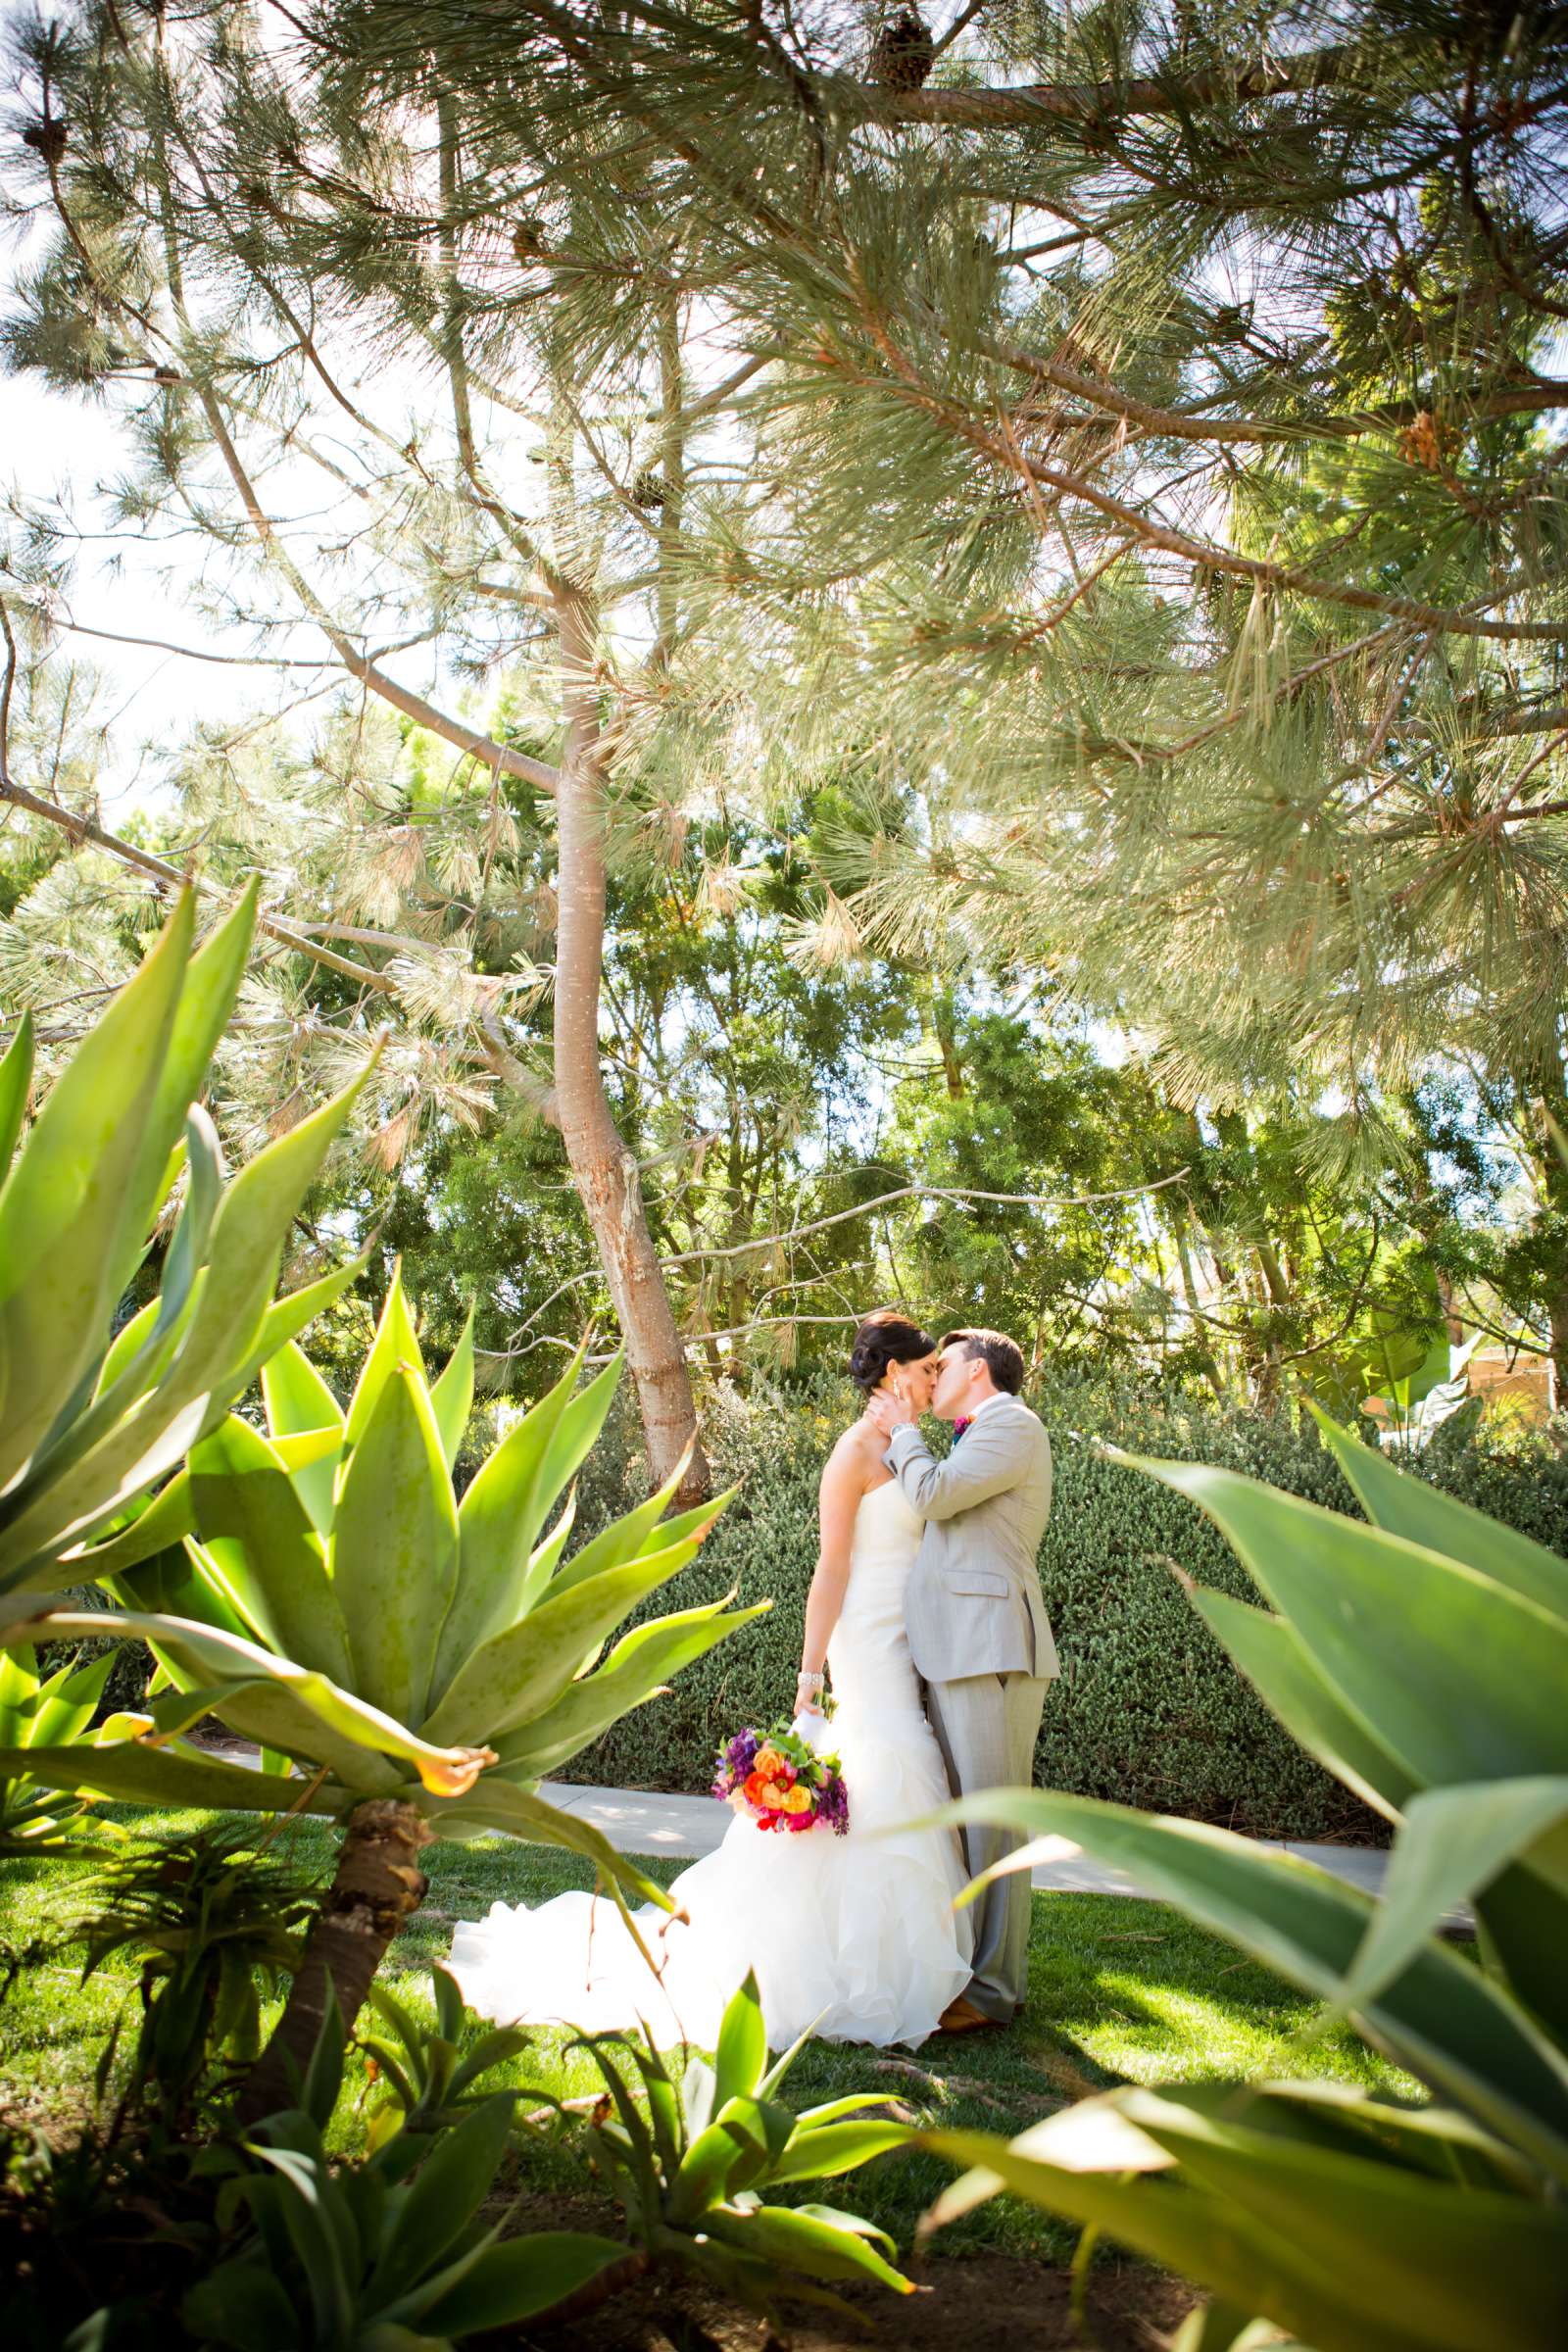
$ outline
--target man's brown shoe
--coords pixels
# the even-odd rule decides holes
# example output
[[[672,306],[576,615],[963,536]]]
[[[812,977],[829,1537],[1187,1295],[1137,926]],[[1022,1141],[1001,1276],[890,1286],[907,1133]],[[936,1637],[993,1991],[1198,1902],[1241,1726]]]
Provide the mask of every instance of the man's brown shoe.
[[[961,1995],[952,2002],[942,2014],[938,2023],[938,2032],[945,2034],[959,2034],[988,2030],[1003,2030],[1003,2022],[987,2016]]]

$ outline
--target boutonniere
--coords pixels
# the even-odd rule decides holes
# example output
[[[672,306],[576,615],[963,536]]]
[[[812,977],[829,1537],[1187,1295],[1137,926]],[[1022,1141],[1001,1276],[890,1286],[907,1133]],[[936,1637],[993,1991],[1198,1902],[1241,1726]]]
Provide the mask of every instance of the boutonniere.
[[[955,1437],[955,1445],[958,1442],[972,1424],[974,1416],[956,1418],[954,1425]]]

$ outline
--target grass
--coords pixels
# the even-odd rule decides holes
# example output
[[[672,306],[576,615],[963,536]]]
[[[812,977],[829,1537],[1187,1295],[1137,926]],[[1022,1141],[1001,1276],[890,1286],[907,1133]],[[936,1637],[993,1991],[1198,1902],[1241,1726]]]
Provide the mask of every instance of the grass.
[[[1418,2098],[1421,2086],[1371,2052],[1343,2026],[1322,2027],[1320,2006],[1164,1906],[1110,1895],[1035,1893],[1027,2011],[1011,2034],[929,2044],[919,2053],[880,2053],[862,2046],[812,2043],[797,2062],[786,2094],[798,2108],[851,2090],[883,2089],[932,2125],[1010,2132],[1078,2094],[1121,2082],[1323,2076]],[[0,1862],[0,1952],[15,1972],[0,2017],[0,2097],[9,2111],[40,2122],[82,2114],[92,2103],[94,2071],[122,2005],[136,2002],[136,1960],[122,1954],[83,1984],[69,1930],[93,1904],[93,1862],[75,1859]],[[445,1955],[455,1921],[481,1916],[493,1900],[537,1902],[593,1881],[578,1857],[498,1838],[429,1849],[429,1900],[388,1955],[384,1972],[402,1994],[428,2010],[427,1969]],[[877,2222],[907,2249],[919,2217],[950,2173],[938,2160],[918,2153],[885,2156],[846,2182],[803,2185],[798,2201],[843,2201]],[[1060,2261],[1069,2257],[1076,2233],[1033,2210],[1003,2198],[966,2217],[937,2239],[934,2251],[1004,2250]],[[539,2031],[527,2052],[493,2081],[541,2082],[562,2096],[597,2088],[597,2078],[563,2031]],[[524,2143],[517,2185],[552,2194],[581,2191],[585,2176],[569,2148]],[[369,2085],[363,2055],[352,2052],[337,2132],[345,2153],[361,2139]],[[304,1821],[282,1833],[301,1865],[329,1871],[335,1837],[326,1825]],[[120,1806],[104,1814],[150,1836],[190,1834],[211,1815],[154,1815]],[[665,1884],[681,1865],[664,1859],[646,1866]]]

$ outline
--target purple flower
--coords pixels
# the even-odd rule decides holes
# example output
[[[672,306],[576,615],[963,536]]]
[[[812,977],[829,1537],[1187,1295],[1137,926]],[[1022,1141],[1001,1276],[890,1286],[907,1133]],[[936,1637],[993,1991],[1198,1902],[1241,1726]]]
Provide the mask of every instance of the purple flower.
[[[816,1817],[829,1826],[838,1837],[847,1834],[849,1826],[849,1804],[847,1785],[840,1774],[832,1774],[825,1781],[816,1795]]]
[[[723,1743],[717,1753],[712,1793],[719,1798],[729,1797],[751,1773],[762,1742],[762,1737],[756,1729],[748,1727]]]

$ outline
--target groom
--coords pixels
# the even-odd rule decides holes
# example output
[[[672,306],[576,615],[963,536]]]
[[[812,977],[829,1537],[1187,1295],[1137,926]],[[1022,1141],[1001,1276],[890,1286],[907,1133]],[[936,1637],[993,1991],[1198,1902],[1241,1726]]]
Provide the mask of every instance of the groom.
[[[869,1398],[868,1415],[889,1441],[885,1461],[926,1526],[905,1597],[909,1647],[955,1796],[1032,1782],[1034,1750],[1049,1682],[1059,1670],[1035,1558],[1051,1508],[1052,1459],[1047,1430],[1020,1398],[1024,1359],[1015,1342],[997,1332],[960,1329],[945,1339],[930,1409],[958,1433],[948,1459],[936,1461],[921,1439],[911,1407],[885,1389]],[[972,1982],[940,2020],[943,2032],[961,2033],[1009,2024],[1023,2003],[1031,1895],[1027,1872],[994,1881],[977,1903]],[[1017,1844],[1012,1834],[975,1823],[963,1831],[967,1866],[976,1877]]]

